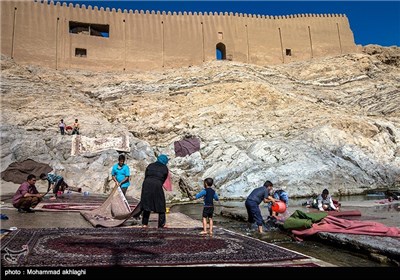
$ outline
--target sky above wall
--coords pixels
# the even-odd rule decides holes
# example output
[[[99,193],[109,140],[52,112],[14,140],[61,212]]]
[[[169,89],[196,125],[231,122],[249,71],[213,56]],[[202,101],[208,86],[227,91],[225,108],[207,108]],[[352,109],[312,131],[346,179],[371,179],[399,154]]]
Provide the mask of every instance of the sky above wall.
[[[375,44],[383,46],[400,46],[400,1],[309,1],[234,1],[230,0],[220,1],[196,0],[166,1],[151,1],[145,0],[127,1],[77,1],[55,1],[80,4],[102,7],[117,8],[123,9],[175,12],[183,11],[190,12],[226,12],[267,15],[316,14],[344,14],[348,17],[351,28],[353,32],[356,44],[362,45]]]

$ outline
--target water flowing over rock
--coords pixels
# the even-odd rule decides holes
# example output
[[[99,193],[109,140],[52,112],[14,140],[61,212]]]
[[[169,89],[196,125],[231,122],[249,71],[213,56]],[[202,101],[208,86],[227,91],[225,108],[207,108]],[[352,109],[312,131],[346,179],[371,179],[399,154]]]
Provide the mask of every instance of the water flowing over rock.
[[[101,73],[77,70],[54,70],[31,65],[22,67],[6,56],[2,56],[1,111],[1,172],[13,162],[29,159],[48,164],[70,184],[97,193],[109,193],[114,185],[110,175],[112,165],[117,162],[119,152],[113,149],[71,157],[71,135],[60,135],[57,124],[61,118],[70,126],[77,117],[81,125],[81,135],[93,138],[117,137],[128,134],[130,151],[126,157],[132,173],[131,185],[127,194],[139,198],[145,169],[162,152],[170,157],[169,167],[172,173],[173,191],[166,194],[169,201],[187,200],[203,187],[202,180],[207,177],[214,178],[217,191],[221,198],[233,199],[246,197],[253,188],[260,186],[266,180],[272,181],[276,187],[286,189],[290,196],[307,197],[321,192],[327,186],[333,194],[358,194],[373,188],[400,186],[400,52],[398,47],[386,48],[372,45],[364,47],[363,53],[348,54],[303,62],[264,67],[228,61],[217,61],[194,67],[146,72],[115,72]],[[175,157],[174,143],[188,135],[200,138],[201,150],[184,157]]]

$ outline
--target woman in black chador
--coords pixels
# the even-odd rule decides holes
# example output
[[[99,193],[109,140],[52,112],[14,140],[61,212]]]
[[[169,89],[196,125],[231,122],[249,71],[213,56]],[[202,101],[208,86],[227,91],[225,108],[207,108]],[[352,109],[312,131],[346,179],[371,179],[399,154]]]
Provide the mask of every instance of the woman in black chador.
[[[143,227],[147,227],[148,225],[150,214],[152,212],[158,213],[158,228],[164,228],[166,221],[166,202],[164,193],[163,189],[163,185],[168,175],[169,169],[168,171],[167,165],[169,158],[165,155],[161,154],[157,159],[157,161],[148,165],[145,172],[145,178],[142,185],[141,200],[141,210],[143,210],[142,225]]]

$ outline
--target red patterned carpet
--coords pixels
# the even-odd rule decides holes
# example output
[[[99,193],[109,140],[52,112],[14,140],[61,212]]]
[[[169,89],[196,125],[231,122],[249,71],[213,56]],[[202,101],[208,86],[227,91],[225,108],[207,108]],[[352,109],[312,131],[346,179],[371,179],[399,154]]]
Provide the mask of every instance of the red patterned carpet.
[[[162,229],[122,228],[74,228],[56,229],[20,229],[10,233],[2,239],[1,246],[2,257],[1,261],[2,267],[98,267],[121,266],[125,267],[138,266],[186,266],[222,264],[227,265],[260,265],[271,262],[298,260],[302,259],[307,261],[307,257],[274,245],[218,228],[212,237],[199,235],[199,229],[174,229],[170,228]]]
[[[49,204],[43,204],[40,209],[43,210],[47,210],[52,211],[50,210],[59,211],[78,211],[85,210],[87,211],[94,210],[100,207],[102,205],[97,203],[93,204],[89,203],[51,203]],[[138,204],[130,204],[131,209],[134,209],[137,205]]]
[[[63,197],[60,197],[55,200],[51,200],[47,197],[36,206],[35,210],[42,211],[81,211],[83,210],[88,211],[96,209],[100,207],[107,200],[108,196],[102,195],[96,195],[84,196],[81,194],[74,194],[70,195],[64,194]],[[134,209],[139,201],[132,197],[128,197],[127,200],[131,208]]]

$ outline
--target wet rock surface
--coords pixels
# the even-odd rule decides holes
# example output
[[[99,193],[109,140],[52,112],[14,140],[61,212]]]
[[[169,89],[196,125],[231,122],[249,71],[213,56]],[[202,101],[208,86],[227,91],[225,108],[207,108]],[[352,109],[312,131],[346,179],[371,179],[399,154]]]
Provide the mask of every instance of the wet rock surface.
[[[311,240],[316,240],[333,246],[339,248],[344,248],[347,250],[355,250],[360,254],[379,263],[397,266],[400,266],[400,239],[392,237],[337,233],[320,232],[309,238]],[[342,206],[341,210],[344,211],[357,209],[361,212],[361,216],[351,218],[362,221],[374,221],[390,227],[399,227],[400,223],[400,201],[388,202],[384,204],[380,204],[384,199],[360,201],[360,197],[352,201],[350,196],[342,203],[347,206]],[[234,202],[235,206],[221,207],[219,214],[224,217],[229,218],[246,223],[247,219],[246,209],[240,206],[241,202]],[[286,242],[288,235],[273,227],[267,234],[262,235],[254,233],[255,237],[272,242]],[[308,212],[308,208],[301,206],[301,199],[291,203],[294,205],[290,207],[290,214],[297,210]],[[268,213],[263,205],[260,207],[263,217],[268,217]],[[358,206],[363,204],[363,207]]]
[[[320,239],[325,240],[331,243],[348,248],[358,250],[363,253],[367,254],[370,258],[374,259],[379,262],[384,263],[392,263],[400,267],[400,238],[386,237],[379,236],[359,235],[336,233],[321,232],[317,234]]]

